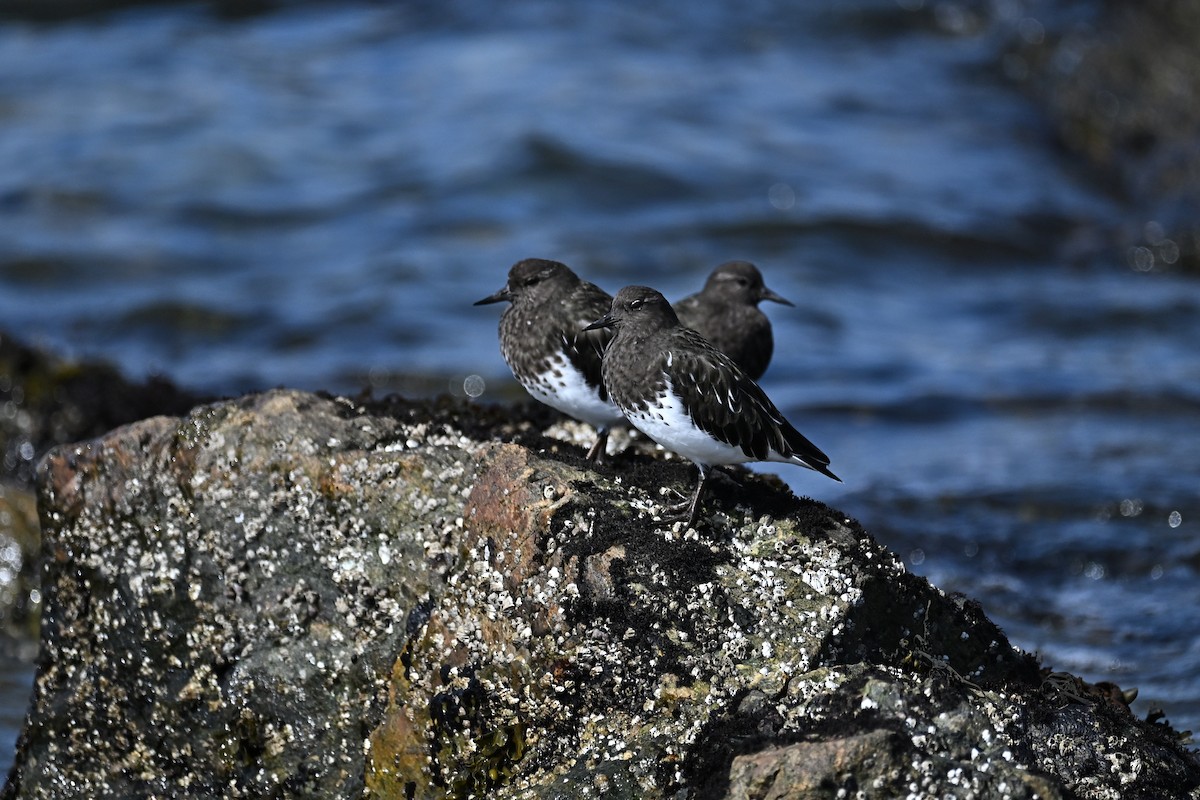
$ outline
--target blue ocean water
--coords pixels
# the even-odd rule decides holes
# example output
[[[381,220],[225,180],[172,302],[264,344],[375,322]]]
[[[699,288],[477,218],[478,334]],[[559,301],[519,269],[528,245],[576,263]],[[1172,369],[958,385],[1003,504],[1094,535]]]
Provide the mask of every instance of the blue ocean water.
[[[847,511],[941,588],[974,596],[1020,647],[1041,652],[1048,666],[1142,690],[1134,711],[1160,706],[1178,727],[1200,730],[1200,437],[1195,436],[1200,408],[1200,288],[1195,279],[1140,262],[1106,236],[1116,220],[1138,217],[1055,145],[1040,112],[1003,77],[1002,44],[1014,35],[1038,36],[1031,3],[966,4],[877,1],[690,3],[687,16],[659,0],[624,9],[597,0],[568,5],[543,1],[517,4],[313,4],[230,22],[191,5],[139,9],[52,26],[7,22],[0,31],[0,328],[64,353],[114,361],[134,378],[157,372],[198,390],[232,393],[278,385],[351,392],[461,393],[468,376],[487,402],[520,397],[495,344],[496,311],[470,305],[502,284],[509,264],[528,255],[560,259],[612,292],[627,283],[651,283],[673,299],[696,290],[716,263],[749,258],[796,308],[770,305],[778,353],[762,384],[781,407],[831,458],[844,486],[774,465],[796,489]],[[0,712],[0,748],[15,739],[25,709],[14,703]],[[20,686],[28,665],[5,670]]]

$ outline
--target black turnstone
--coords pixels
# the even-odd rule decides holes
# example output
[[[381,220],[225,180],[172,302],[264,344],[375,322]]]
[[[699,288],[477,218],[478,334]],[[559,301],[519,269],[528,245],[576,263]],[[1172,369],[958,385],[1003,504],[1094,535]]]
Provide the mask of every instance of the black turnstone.
[[[791,306],[791,302],[766,287],[758,267],[747,261],[729,261],[719,266],[710,274],[702,291],[684,298],[673,305],[682,324],[697,331],[715,347],[729,356],[755,381],[761,377],[769,364],[773,351],[773,336],[769,319],[758,307],[758,303],[767,300]]]
[[[499,336],[502,355],[517,379],[534,398],[597,429],[599,437],[586,456],[590,460],[603,460],[610,425],[624,422],[623,414],[610,400],[604,387],[601,373],[602,353],[614,334],[605,330],[583,331],[584,326],[609,310],[613,298],[597,286],[581,279],[563,263],[542,259],[526,259],[518,262],[510,269],[506,285],[499,291],[474,303],[478,305],[507,301],[511,304],[500,317]]]
[[[585,329],[616,328],[616,333],[603,356],[603,379],[609,394],[633,426],[663,446],[695,462],[699,469],[699,481],[687,508],[687,525],[694,528],[702,495],[713,466],[758,461],[789,463],[809,468],[841,482],[828,468],[829,458],[785,419],[761,388],[736,363],[693,330],[682,326],[674,310],[660,293],[648,287],[628,286],[618,292],[608,313]]]

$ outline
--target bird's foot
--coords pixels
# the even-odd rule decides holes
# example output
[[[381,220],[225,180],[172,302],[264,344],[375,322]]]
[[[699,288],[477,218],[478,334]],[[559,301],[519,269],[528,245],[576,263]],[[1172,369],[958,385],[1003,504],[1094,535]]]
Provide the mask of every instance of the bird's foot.
[[[661,491],[662,494],[677,499],[679,502],[669,503],[664,505],[664,520],[668,515],[672,515],[681,519],[686,517],[687,512],[690,510],[691,498],[674,489],[664,487]]]
[[[661,516],[661,520],[668,523],[685,522],[688,528],[695,528],[700,514],[699,504],[691,498],[686,498],[681,503],[664,506],[665,513]]]

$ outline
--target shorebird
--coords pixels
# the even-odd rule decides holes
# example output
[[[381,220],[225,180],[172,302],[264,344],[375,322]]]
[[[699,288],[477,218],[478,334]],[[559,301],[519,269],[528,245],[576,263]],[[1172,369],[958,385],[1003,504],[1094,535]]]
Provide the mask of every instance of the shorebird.
[[[683,325],[697,331],[711,344],[736,362],[749,377],[757,381],[766,370],[773,353],[773,338],[770,320],[758,307],[759,302],[766,300],[790,306],[794,304],[765,286],[761,273],[752,262],[738,260],[721,264],[710,274],[702,291],[679,300],[673,307]]]
[[[609,398],[601,376],[602,354],[612,335],[612,331],[600,330],[586,331],[583,326],[610,309],[612,298],[597,286],[581,279],[569,268],[560,262],[541,259],[525,259],[512,266],[504,288],[474,303],[480,305],[506,301],[512,303],[500,317],[499,334],[501,353],[516,378],[534,398],[597,429],[598,438],[587,454],[588,460],[603,461],[610,426],[624,422],[623,414]]]
[[[618,292],[608,312],[584,330],[615,329],[615,334],[603,355],[602,379],[609,395],[633,426],[667,449],[694,461],[700,474],[684,518],[694,528],[712,466],[760,461],[788,463],[808,468],[841,482],[828,467],[831,459],[788,422],[760,387],[728,356],[715,348],[695,331],[682,326],[672,307],[658,291],[645,286],[627,286]]]

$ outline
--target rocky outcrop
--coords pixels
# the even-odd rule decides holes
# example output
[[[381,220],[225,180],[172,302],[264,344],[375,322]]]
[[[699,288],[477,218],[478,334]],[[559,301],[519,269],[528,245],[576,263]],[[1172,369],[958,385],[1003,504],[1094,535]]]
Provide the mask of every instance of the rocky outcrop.
[[[0,331],[0,651],[20,655],[36,645],[40,605],[37,564],[40,536],[34,507],[33,484],[35,463],[52,446],[101,435],[117,426],[160,413],[182,414],[198,402],[195,396],[158,377],[141,384],[125,379],[113,366],[102,363],[80,363],[47,353]]]
[[[1046,676],[965,598],[945,596],[912,574],[850,519],[815,501],[795,498],[775,479],[739,471],[714,487],[700,531],[656,521],[671,487],[690,487],[690,466],[628,451],[607,467],[589,468],[578,447],[542,435],[573,430],[569,424],[453,402],[356,404],[344,399],[278,391],[139,422],[90,443],[55,449],[41,464],[40,504],[47,562],[42,647],[34,700],[6,798],[155,797],[620,798],[998,797],[1089,798],[1199,796],[1200,767],[1168,727],[1133,719],[1119,691],[1099,692],[1067,676]]]

